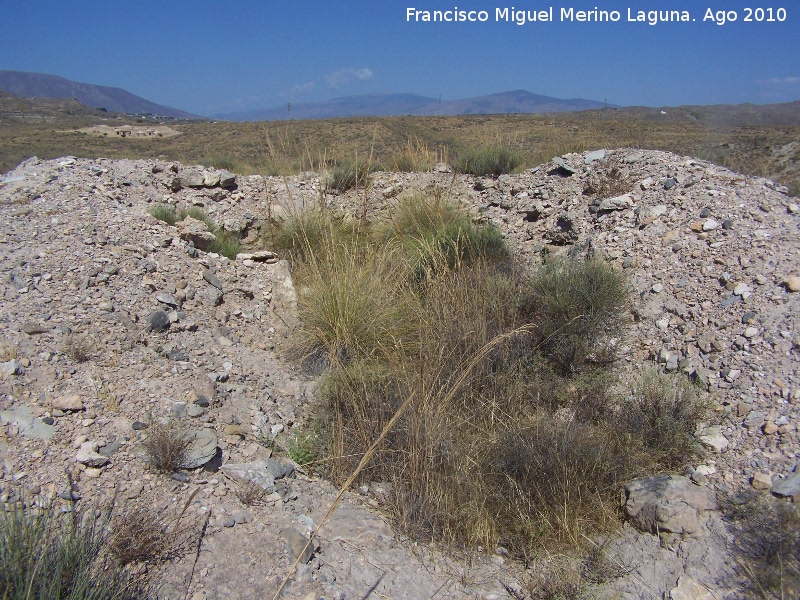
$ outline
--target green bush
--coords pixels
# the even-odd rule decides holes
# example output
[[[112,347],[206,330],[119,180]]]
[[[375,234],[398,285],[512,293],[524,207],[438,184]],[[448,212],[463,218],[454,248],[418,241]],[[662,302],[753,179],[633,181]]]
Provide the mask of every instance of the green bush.
[[[175,210],[173,206],[167,204],[159,203],[150,207],[149,212],[153,217],[170,225],[174,225],[177,220]]]
[[[654,366],[644,372],[637,383],[629,400],[622,406],[622,416],[627,429],[641,438],[645,446],[652,452],[658,453],[663,464],[678,468],[686,458],[698,453],[699,449],[693,436],[697,423],[704,417],[709,407],[703,397],[701,389],[681,374],[670,375],[661,372]]]
[[[17,509],[0,512],[0,597],[7,599],[55,599],[66,598],[78,600],[135,600],[156,597],[146,579],[108,559],[109,537],[106,520],[96,520],[94,510],[84,513],[60,514],[54,510]]]
[[[492,147],[476,148],[471,148],[461,153],[456,161],[455,168],[457,172],[479,176],[496,176],[512,172],[521,164],[521,160],[517,152],[508,145],[501,145]]]
[[[345,192],[351,189],[368,187],[371,181],[371,174],[374,169],[374,166],[371,161],[355,158],[335,165],[326,176],[325,183],[326,189]]]
[[[624,312],[627,307],[628,295],[625,277],[621,272],[599,259],[551,258],[530,278],[528,295],[524,301],[524,309],[528,320],[536,325],[542,349],[563,372],[569,373],[581,369],[588,363],[599,365],[611,363],[616,358],[616,343],[623,321]]]

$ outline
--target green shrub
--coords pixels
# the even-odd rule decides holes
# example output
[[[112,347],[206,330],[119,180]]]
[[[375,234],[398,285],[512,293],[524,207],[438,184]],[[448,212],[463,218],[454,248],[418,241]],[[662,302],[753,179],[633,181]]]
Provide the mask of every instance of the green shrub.
[[[456,172],[480,176],[497,176],[514,171],[521,163],[518,153],[508,145],[501,145],[492,147],[476,148],[471,148],[459,154],[455,166]]]
[[[167,204],[159,203],[150,207],[149,212],[153,217],[170,225],[174,225],[177,220],[175,210],[173,206]]]
[[[112,561],[108,561],[109,536],[106,521],[95,518],[95,511],[64,514],[53,509],[46,510],[22,509],[0,511],[0,597],[7,599],[49,599],[68,598],[78,600],[133,600],[156,597],[146,579]]]
[[[616,358],[616,345],[628,299],[625,277],[621,272],[599,259],[551,258],[530,278],[528,295],[524,302],[524,310],[529,321],[536,324],[541,346],[553,362],[564,372],[574,372],[589,363],[599,365],[611,363]]]
[[[375,167],[370,160],[356,158],[335,165],[326,176],[325,183],[325,189],[345,192],[351,189],[368,187],[371,181],[371,174]]]
[[[703,398],[701,389],[681,374],[670,375],[661,372],[654,366],[644,372],[637,383],[629,400],[622,406],[622,415],[628,430],[638,436],[650,451],[658,453],[662,459],[662,463],[676,468],[682,466],[682,462],[699,451],[693,436],[697,424],[707,412],[708,404]]]

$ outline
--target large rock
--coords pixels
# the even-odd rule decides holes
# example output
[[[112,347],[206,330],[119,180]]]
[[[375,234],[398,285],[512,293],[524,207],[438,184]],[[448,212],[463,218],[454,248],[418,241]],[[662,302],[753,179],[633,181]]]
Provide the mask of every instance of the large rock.
[[[784,497],[794,497],[800,495],[800,468],[796,467],[794,473],[782,480],[777,480],[772,482],[771,491],[773,494]]]
[[[226,170],[221,170],[219,173],[220,178],[219,181],[219,185],[224,188],[233,188],[236,184],[236,175]]]
[[[210,244],[216,240],[216,237],[202,221],[201,221],[188,216],[176,224],[180,238],[186,241],[191,241],[197,249],[203,250],[207,248]]]
[[[55,429],[51,424],[50,426],[34,416],[30,408],[23,406],[19,406],[14,408],[0,412],[0,423],[9,423],[16,426],[21,434],[31,438],[47,440],[51,439],[55,433]]]
[[[669,533],[692,535],[702,533],[708,512],[717,509],[716,497],[710,489],[698,486],[685,477],[669,475],[656,475],[631,481],[625,486],[623,507],[626,516],[637,529],[654,534]]]
[[[216,433],[210,429],[205,428],[192,430],[189,434],[192,438],[183,467],[187,469],[193,469],[204,465],[214,458],[217,452],[218,439]]]
[[[76,456],[76,461],[90,467],[100,467],[105,465],[109,462],[109,458],[97,452],[98,446],[97,442],[92,441],[88,441],[81,444],[80,448]]]

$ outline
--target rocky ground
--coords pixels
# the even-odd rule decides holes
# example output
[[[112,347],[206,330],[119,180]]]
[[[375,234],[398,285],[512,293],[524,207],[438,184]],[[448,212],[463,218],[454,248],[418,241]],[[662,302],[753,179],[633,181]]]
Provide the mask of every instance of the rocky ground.
[[[218,225],[242,234],[254,249],[261,249],[269,223],[302,206],[325,202],[359,214],[385,212],[398,197],[421,189],[463,200],[477,216],[498,223],[523,262],[536,263],[543,251],[595,253],[627,271],[634,294],[631,329],[623,333],[622,385],[649,361],[699,380],[714,399],[714,415],[695,432],[709,453],[680,476],[633,483],[626,490],[626,528],[603,548],[611,561],[631,567],[595,589],[594,597],[643,598],[701,598],[740,597],[729,551],[731,536],[717,510],[720,501],[753,492],[800,500],[800,439],[800,332],[795,321],[800,309],[800,209],[787,190],[765,179],[746,177],[705,162],[656,151],[619,150],[566,155],[522,174],[491,179],[450,174],[443,164],[427,174],[377,173],[370,190],[325,195],[315,173],[285,178],[237,177],[227,172],[156,161],[62,159],[26,162],[0,180],[1,343],[0,370],[0,501],[9,506],[21,501],[64,507],[109,503],[153,506],[198,535],[198,544],[163,570],[163,598],[271,598],[337,493],[329,484],[300,472],[284,457],[271,455],[275,437],[289,441],[312,401],[314,382],[286,358],[286,342],[296,322],[296,296],[287,265],[268,251],[229,259],[201,251],[206,234],[199,225],[171,227],[149,215],[153,203],[203,207]],[[376,508],[381,492],[379,483],[350,494],[320,531],[317,551],[303,557],[283,596],[295,598],[525,598],[522,584],[530,574],[494,551],[462,556],[411,543],[392,530]],[[180,423],[192,433],[191,468],[170,476],[154,472],[143,459],[142,440],[162,422]],[[242,501],[254,484],[262,491],[254,505]]]

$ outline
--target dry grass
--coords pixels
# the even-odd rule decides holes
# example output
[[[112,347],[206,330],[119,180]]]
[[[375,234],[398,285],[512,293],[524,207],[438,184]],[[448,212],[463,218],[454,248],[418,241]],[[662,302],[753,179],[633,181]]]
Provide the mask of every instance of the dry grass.
[[[480,225],[473,224],[457,204],[419,195],[394,207],[388,223],[376,225],[377,237],[361,230],[359,243],[321,244],[309,241],[309,250],[297,265],[304,343],[326,349],[331,367],[320,386],[317,427],[325,444],[327,474],[337,482],[347,480],[362,456],[402,406],[408,406],[359,477],[361,481],[388,480],[394,492],[390,502],[399,526],[410,536],[488,547],[501,543],[517,557],[532,557],[542,545],[577,545],[580,532],[611,527],[616,523],[613,503],[622,480],[642,471],[643,458],[610,421],[612,412],[598,409],[587,397],[597,393],[604,408],[610,401],[606,394],[607,379],[587,368],[582,373],[559,372],[558,353],[544,342],[542,321],[529,319],[531,305],[523,301],[536,292],[538,305],[560,306],[545,287],[537,288],[517,272],[503,245],[468,241],[485,239]],[[595,295],[577,305],[578,315],[592,316],[571,334],[582,339],[587,354],[597,353],[604,327],[625,308],[624,281],[611,269],[595,262],[549,270],[545,277],[566,279],[555,289],[584,287]],[[543,399],[536,384],[538,363],[549,365],[551,391]],[[562,422],[558,411],[565,403],[572,407],[572,420]],[[564,317],[567,326],[575,315]],[[612,360],[606,352],[604,366]]]
[[[165,424],[154,424],[149,428],[147,437],[142,443],[148,464],[160,472],[170,473],[179,470],[185,466],[193,439],[190,433],[181,428],[180,424],[169,423]]]
[[[431,171],[436,163],[447,163],[447,148],[435,150],[428,144],[416,137],[409,137],[407,141],[391,153],[383,163],[385,170],[399,172],[426,172]]]
[[[785,501],[766,496],[753,498],[743,505],[728,507],[727,513],[734,536],[734,548],[739,572],[746,582],[745,589],[753,597],[769,600],[787,600],[800,597],[800,510]]]
[[[237,498],[244,506],[259,506],[263,504],[267,495],[265,489],[259,485],[251,481],[247,481],[237,485],[235,492]]]
[[[95,345],[90,339],[85,336],[72,333],[66,336],[62,344],[62,351],[73,361],[79,363],[84,363],[91,359]]]

